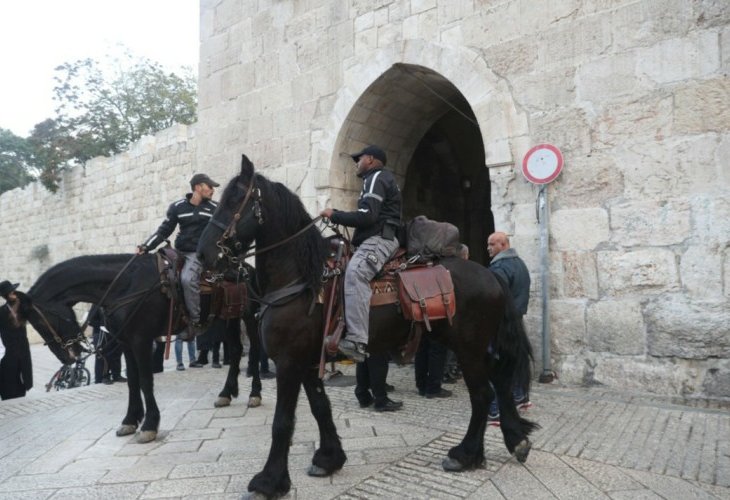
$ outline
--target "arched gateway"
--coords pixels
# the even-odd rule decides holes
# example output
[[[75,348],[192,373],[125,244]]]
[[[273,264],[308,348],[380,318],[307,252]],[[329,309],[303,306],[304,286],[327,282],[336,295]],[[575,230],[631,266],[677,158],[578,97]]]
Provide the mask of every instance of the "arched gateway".
[[[404,217],[409,218],[419,214],[457,224],[474,260],[486,263],[485,241],[489,233],[495,229],[490,206],[490,182],[487,164],[511,163],[513,157],[506,138],[516,136],[515,124],[522,123],[508,93],[479,57],[469,51],[429,44],[412,44],[401,54],[403,61],[398,61],[393,52],[385,50],[376,57],[352,66],[348,71],[350,84],[340,90],[335,110],[347,110],[343,117],[335,113],[331,129],[337,132],[323,138],[319,146],[332,152],[329,184],[317,186],[319,195],[330,196],[337,207],[355,199],[359,184],[353,173],[351,159],[344,153],[359,150],[364,144],[375,143],[385,148],[389,159],[388,166],[398,177],[404,196]],[[421,64],[408,63],[409,54]],[[431,67],[424,66],[424,60],[432,63]]]

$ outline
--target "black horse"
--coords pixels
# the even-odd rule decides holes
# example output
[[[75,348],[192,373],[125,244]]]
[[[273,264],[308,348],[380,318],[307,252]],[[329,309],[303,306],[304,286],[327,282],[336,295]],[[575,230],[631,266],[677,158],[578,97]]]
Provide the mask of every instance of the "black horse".
[[[323,313],[316,300],[322,285],[323,268],[329,251],[328,242],[315,227],[298,197],[281,184],[273,182],[256,173],[250,160],[244,155],[240,174],[232,179],[225,190],[216,213],[199,240],[198,252],[206,268],[224,266],[256,243],[256,272],[265,309],[259,318],[262,342],[277,368],[277,400],[272,429],[272,443],[266,466],[249,482],[248,489],[257,496],[274,497],[288,493],[291,485],[288,469],[288,454],[295,421],[295,409],[302,384],[320,431],[320,444],[314,455],[308,473],[314,476],[327,476],[340,469],[346,460],[332,417],[331,407],[317,369],[322,347]],[[531,349],[521,322],[517,320],[507,287],[482,265],[458,258],[446,258],[440,262],[450,271],[457,296],[457,312],[452,326],[445,320],[432,322],[433,338],[451,348],[457,355],[469,391],[472,408],[470,424],[462,442],[450,450],[443,464],[444,470],[457,471],[481,466],[485,459],[483,442],[489,405],[494,396],[489,381],[493,383],[499,398],[502,431],[507,449],[521,461],[526,459],[531,446],[527,436],[539,426],[520,417],[515,408],[511,392],[512,381],[529,386],[531,366]],[[375,353],[394,349],[405,344],[411,327],[392,304],[371,309],[369,351]],[[490,347],[500,354],[497,360],[489,354]]]
[[[119,340],[123,347],[126,362],[129,394],[127,412],[117,432],[118,436],[133,434],[142,423],[137,442],[149,442],[156,438],[160,420],[160,413],[153,392],[152,349],[154,339],[166,333],[171,319],[170,299],[161,292],[161,283],[156,256],[122,254],[77,257],[55,265],[42,274],[26,294],[19,293],[21,304],[21,315],[33,325],[59,360],[65,364],[72,363],[84,348],[85,340],[81,332],[72,307],[81,301],[103,306],[108,331]],[[228,377],[215,406],[227,405],[238,393],[238,374],[241,355],[240,324],[239,320],[230,320],[226,330],[227,343],[232,347]],[[254,355],[258,354],[259,339],[255,320],[251,314],[244,315]],[[259,406],[261,398],[261,386],[258,370],[255,370],[249,402],[250,406]]]

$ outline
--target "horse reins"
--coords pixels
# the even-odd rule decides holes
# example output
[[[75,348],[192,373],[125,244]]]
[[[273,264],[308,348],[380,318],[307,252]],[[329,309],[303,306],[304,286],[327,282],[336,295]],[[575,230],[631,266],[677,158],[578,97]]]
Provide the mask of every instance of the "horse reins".
[[[232,239],[236,234],[236,224],[240,219],[247,204],[252,197],[255,189],[257,193],[256,202],[260,201],[261,194],[259,189],[254,187],[255,175],[253,175],[250,183],[246,191],[244,198],[229,224],[224,227],[222,223],[212,218],[211,223],[220,228],[224,228],[224,232],[216,243],[221,252],[228,260],[231,264],[239,264],[247,258],[261,254],[283,245],[303,234],[322,219],[322,216],[318,216],[300,230],[281,241],[268,246],[250,251],[243,255],[233,255],[233,251],[226,245],[226,241]],[[263,219],[259,208],[256,214],[259,224],[263,224]],[[238,183],[239,188],[244,186],[240,183]]]

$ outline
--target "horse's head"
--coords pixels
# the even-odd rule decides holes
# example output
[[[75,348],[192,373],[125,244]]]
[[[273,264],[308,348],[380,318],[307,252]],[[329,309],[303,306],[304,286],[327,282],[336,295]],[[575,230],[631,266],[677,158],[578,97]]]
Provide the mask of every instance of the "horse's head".
[[[19,313],[19,319],[30,322],[33,327],[41,336],[46,344],[57,358],[64,364],[68,364],[74,361],[80,355],[82,348],[80,341],[80,327],[77,322],[73,309],[69,306],[50,306],[35,304],[30,296],[24,293],[15,291],[20,302]]]
[[[231,266],[241,254],[245,253],[251,246],[256,238],[259,229],[264,223],[264,211],[261,190],[256,184],[257,177],[252,162],[243,154],[240,174],[232,179],[224,191],[218,207],[212,219],[200,237],[197,249],[198,254],[204,268],[220,270]]]

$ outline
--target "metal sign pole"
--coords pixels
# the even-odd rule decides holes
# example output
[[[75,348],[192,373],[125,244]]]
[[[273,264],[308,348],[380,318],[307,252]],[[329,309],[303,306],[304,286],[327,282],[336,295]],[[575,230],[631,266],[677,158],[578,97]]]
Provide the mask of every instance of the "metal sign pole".
[[[542,353],[543,371],[539,378],[539,382],[544,383],[551,383],[554,378],[554,373],[551,366],[550,345],[551,341],[550,328],[549,299],[549,290],[550,286],[549,273],[549,219],[548,184],[542,184],[539,189],[538,198],[538,208],[541,262],[542,290]]]
[[[540,242],[540,252],[542,285],[542,352],[543,370],[538,380],[542,383],[550,383],[557,377],[551,366],[550,346],[551,347],[549,300],[550,281],[549,276],[549,217],[548,184],[557,178],[563,168],[563,159],[562,154],[558,148],[550,144],[540,144],[531,148],[526,154],[523,160],[522,169],[523,174],[529,182],[540,185],[537,201]]]

